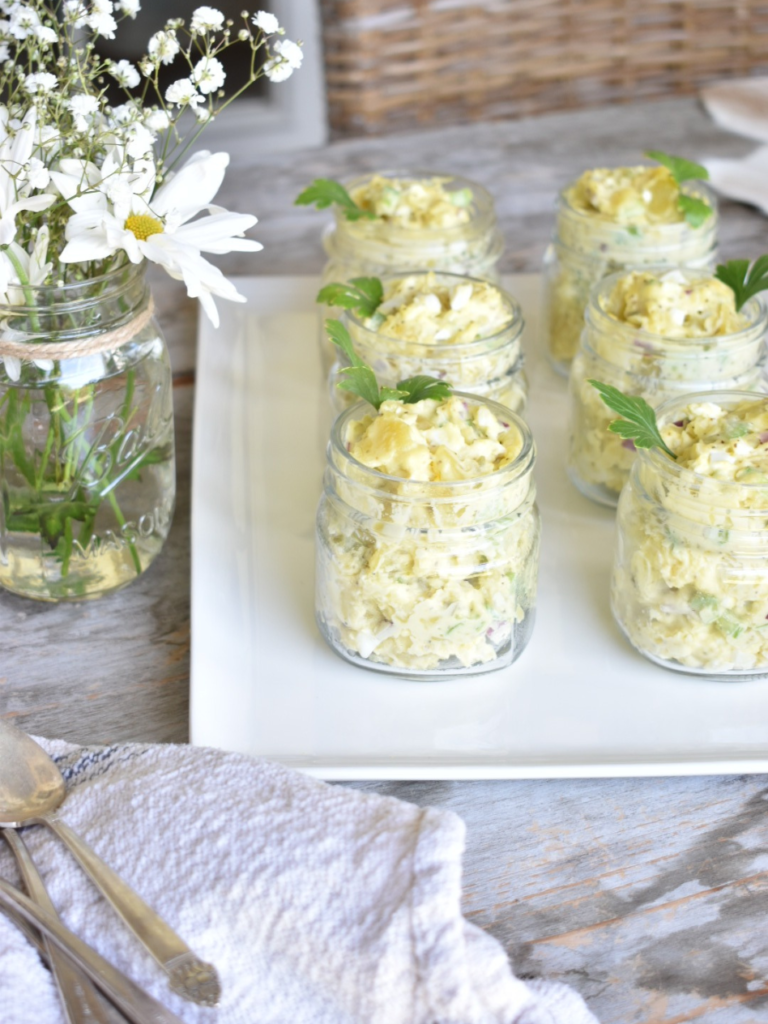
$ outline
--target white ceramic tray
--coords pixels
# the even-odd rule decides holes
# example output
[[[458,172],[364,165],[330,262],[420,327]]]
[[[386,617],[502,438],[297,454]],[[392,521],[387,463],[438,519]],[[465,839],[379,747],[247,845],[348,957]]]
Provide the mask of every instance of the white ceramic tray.
[[[271,277],[240,280],[247,305],[219,303],[223,322],[217,331],[201,316],[195,414],[192,515],[192,742],[269,757],[328,779],[456,779],[768,772],[768,681],[717,683],[665,670],[644,660],[629,647],[613,623],[607,602],[614,515],[579,496],[565,476],[566,391],[536,347],[537,277],[520,274],[505,283],[524,305],[530,389],[530,419],[538,445],[537,477],[543,534],[538,614],[531,643],[515,665],[496,673],[436,683],[412,682],[357,668],[339,659],[322,641],[313,618],[314,522],[331,413],[319,363],[314,278]]]

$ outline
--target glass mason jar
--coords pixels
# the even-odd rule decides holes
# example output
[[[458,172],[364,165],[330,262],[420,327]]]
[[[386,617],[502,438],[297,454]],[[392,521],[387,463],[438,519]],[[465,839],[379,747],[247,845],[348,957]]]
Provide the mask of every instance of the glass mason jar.
[[[336,419],[329,442],[323,492],[317,515],[316,616],[321,633],[333,649],[345,659],[360,666],[417,679],[433,679],[491,671],[512,664],[528,644],[534,623],[540,528],[532,474],[536,449],[528,426],[501,406],[461,394],[467,404],[486,405],[495,416],[518,427],[524,444],[515,461],[488,476],[452,482],[424,482],[393,477],[364,466],[350,455],[344,442],[347,424],[370,411],[364,403],[357,403]]]
[[[667,399],[691,393],[718,390],[767,391],[764,339],[768,325],[768,311],[756,297],[748,302],[740,312],[748,319],[748,326],[736,333],[703,338],[668,338],[619,321],[606,312],[605,304],[623,271],[606,278],[593,291],[586,314],[580,349],[572,365],[570,380],[570,443],[568,474],[581,493],[602,504],[615,507],[635,458],[635,444],[609,431],[609,425],[617,418],[588,380],[594,379],[612,385],[628,395],[643,397],[654,409]],[[709,276],[706,272],[687,269],[680,270],[690,280]]]
[[[397,272],[435,270],[499,282],[497,264],[504,250],[504,242],[498,226],[492,197],[483,186],[461,176],[424,171],[382,171],[377,174],[407,182],[438,178],[444,179],[446,191],[470,190],[473,201],[467,206],[470,216],[467,222],[452,227],[426,229],[395,225],[366,218],[349,222],[340,210],[335,209],[335,222],[326,229],[322,240],[328,257],[322,276],[321,286],[334,282],[346,282],[358,276],[383,276]],[[335,357],[332,346],[321,328],[320,337],[324,371],[327,372]],[[344,182],[350,192],[370,181],[374,174],[369,173]]]
[[[768,674],[768,488],[768,478],[752,484],[717,480],[680,466],[656,449],[640,450],[618,504],[617,541],[612,581],[611,600],[614,617],[632,645],[649,659],[670,669],[730,680]],[[659,408],[658,421],[661,426],[677,420],[685,406],[697,402],[715,402],[726,409],[759,396],[742,392],[705,392],[672,399]]]
[[[365,326],[364,321],[351,311],[344,311],[341,318],[350,333],[357,354],[374,369],[380,385],[394,388],[399,381],[421,374],[447,380],[455,389],[470,393],[478,398],[493,400],[520,414],[524,412],[527,396],[527,382],[523,370],[524,359],[521,344],[524,322],[521,308],[513,297],[499,288],[503,302],[509,313],[509,321],[503,328],[490,335],[467,342],[446,342],[422,343],[389,336]],[[342,376],[339,370],[349,362],[339,350],[329,376],[331,400],[336,413],[345,410],[356,400],[353,395],[336,387]],[[476,279],[458,275],[434,274],[436,285],[451,288]]]
[[[150,565],[165,541],[173,513],[175,489],[174,438],[170,363],[164,339],[154,318],[143,265],[125,264],[101,277],[67,285],[14,288],[0,314],[0,586],[20,595],[50,601],[95,597],[129,584]]]
[[[706,200],[713,212],[700,227],[692,227],[687,221],[641,226],[622,226],[602,217],[574,209],[566,199],[567,189],[559,194],[555,235],[544,256],[542,323],[545,343],[551,364],[561,375],[567,375],[578,346],[591,289],[604,277],[617,271],[654,265],[667,267],[678,265],[704,269],[713,269],[716,256],[718,217],[716,198],[707,187],[698,182],[682,185],[683,192]]]

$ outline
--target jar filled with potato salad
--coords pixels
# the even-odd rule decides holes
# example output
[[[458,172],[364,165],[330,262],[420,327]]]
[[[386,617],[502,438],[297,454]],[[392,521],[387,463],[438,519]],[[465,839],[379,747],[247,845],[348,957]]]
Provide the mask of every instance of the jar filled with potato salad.
[[[348,192],[355,204],[372,216],[349,220],[343,208],[334,207],[335,221],[324,234],[323,242],[328,258],[322,276],[322,285],[334,281],[346,282],[356,277],[379,276],[405,271],[436,270],[498,282],[497,264],[505,245],[497,224],[493,198],[482,186],[461,176],[409,171],[387,171],[360,176],[346,183]],[[321,345],[326,371],[333,360],[333,354],[322,334]]]
[[[373,314],[365,317],[348,309],[342,317],[358,355],[372,367],[382,385],[395,388],[399,381],[421,374],[449,381],[459,389],[484,399],[489,398],[522,415],[526,404],[527,384],[523,370],[522,336],[524,323],[520,306],[513,297],[496,285],[468,277],[428,271],[385,278],[383,282],[383,299]],[[336,387],[347,359],[339,352],[330,374],[331,399],[337,412],[347,408],[353,399],[349,393]]]
[[[717,203],[711,191],[699,181],[678,184],[667,167],[637,167],[589,170],[562,191],[558,200],[555,237],[545,253],[542,325],[549,359],[556,370],[566,376],[576,353],[591,289],[604,277],[619,270],[646,265],[682,265],[703,269],[714,268],[718,222]],[[681,196],[695,198],[712,210],[697,227],[688,221],[679,205]]]
[[[415,402],[384,401],[378,412],[359,402],[336,418],[329,445],[323,495],[317,515],[317,620],[323,636],[338,654],[357,665],[410,678],[432,679],[491,671],[512,664],[528,643],[534,620],[540,530],[533,478],[535,447],[528,426],[504,406],[456,392],[450,398]]]
[[[618,505],[618,534],[611,595],[614,617],[633,646],[648,658],[669,668],[729,680],[768,675],[768,398],[745,392],[706,392],[673,399],[657,410],[661,435],[673,458],[657,447],[640,451]]]
[[[767,391],[764,342],[768,321],[768,310],[754,297],[737,312],[732,289],[705,271],[661,268],[616,273],[603,280],[594,290],[588,307],[580,349],[573,363],[570,380],[570,444],[568,470],[571,480],[588,498],[614,507],[636,456],[634,443],[608,430],[615,417],[589,381],[598,380],[615,387],[627,395],[643,397],[654,409],[671,397],[699,391],[714,390]]]

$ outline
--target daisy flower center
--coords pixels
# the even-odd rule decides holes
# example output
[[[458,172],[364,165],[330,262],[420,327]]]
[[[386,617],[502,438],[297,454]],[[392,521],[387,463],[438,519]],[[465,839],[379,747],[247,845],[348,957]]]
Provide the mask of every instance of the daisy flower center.
[[[125,229],[133,233],[136,238],[140,240],[145,240],[151,235],[163,232],[163,225],[159,220],[149,215],[131,215],[126,220],[124,225]]]

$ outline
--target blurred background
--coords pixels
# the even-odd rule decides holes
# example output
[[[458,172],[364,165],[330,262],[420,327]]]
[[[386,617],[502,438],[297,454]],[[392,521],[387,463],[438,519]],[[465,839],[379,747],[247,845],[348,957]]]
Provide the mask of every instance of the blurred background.
[[[260,0],[285,26],[289,37],[304,41],[305,61],[301,73],[275,88],[265,80],[227,116],[228,126],[237,118],[269,150],[317,145],[329,139],[386,134],[406,129],[500,119],[696,93],[704,83],[768,72],[768,1],[754,0],[500,0]],[[120,50],[108,55],[136,59],[145,48],[147,38],[171,17],[189,17],[198,0],[146,0],[137,21],[124,23],[119,34]],[[243,0],[219,0],[215,5],[238,24]],[[240,74],[235,49],[228,70],[228,89]]]

